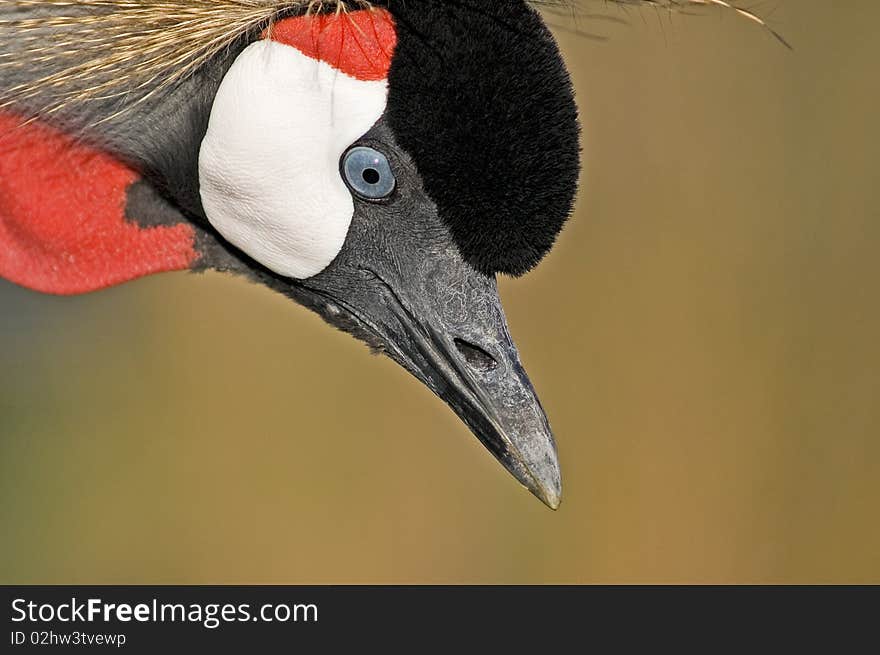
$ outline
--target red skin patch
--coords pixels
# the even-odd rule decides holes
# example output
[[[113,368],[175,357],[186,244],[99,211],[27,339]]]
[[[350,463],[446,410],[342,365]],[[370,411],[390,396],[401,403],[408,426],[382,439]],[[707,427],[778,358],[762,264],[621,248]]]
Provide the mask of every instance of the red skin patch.
[[[386,79],[397,42],[396,28],[391,14],[383,8],[288,18],[278,22],[264,36],[274,41],[295,47],[307,56],[325,62],[351,77],[364,81],[380,81]]]
[[[199,258],[195,248],[195,230],[188,224],[143,228],[126,219],[127,189],[141,178],[138,174],[108,155],[80,144],[55,129],[40,123],[21,124],[20,119],[0,112],[0,276],[22,286],[45,293],[71,295],[94,291],[154,273],[188,269]]]

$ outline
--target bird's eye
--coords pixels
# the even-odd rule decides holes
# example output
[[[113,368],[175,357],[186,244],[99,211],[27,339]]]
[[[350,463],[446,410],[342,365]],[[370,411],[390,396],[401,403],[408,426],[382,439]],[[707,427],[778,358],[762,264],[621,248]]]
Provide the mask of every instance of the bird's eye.
[[[380,152],[372,148],[360,146],[351,149],[343,155],[342,169],[347,185],[359,197],[369,200],[378,200],[386,198],[395,190],[396,181],[387,157]]]

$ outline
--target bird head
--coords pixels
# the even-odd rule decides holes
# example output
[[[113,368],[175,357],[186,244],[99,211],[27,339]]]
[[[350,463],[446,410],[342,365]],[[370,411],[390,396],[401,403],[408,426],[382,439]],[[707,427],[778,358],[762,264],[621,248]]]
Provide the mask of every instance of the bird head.
[[[560,505],[561,483],[556,448],[547,419],[510,336],[496,285],[497,274],[521,275],[535,266],[552,246],[572,208],[579,171],[579,125],[571,84],[554,40],[538,14],[525,0],[499,2],[422,0],[311,11],[301,3],[217,2],[231,12],[255,4],[277,5],[266,20],[249,20],[218,48],[186,58],[187,74],[134,77],[106,67],[106,59],[143,68],[143,58],[175,60],[172,41],[181,33],[177,16],[159,41],[130,40],[113,31],[122,24],[131,33],[134,6],[144,9],[152,3],[67,3],[19,3],[18,16],[2,16],[13,66],[0,67],[0,96],[6,99],[0,122],[0,276],[39,291],[67,294],[92,291],[150,273],[184,269],[240,273],[293,299],[400,364],[447,403],[514,477],[553,509]],[[83,62],[53,48],[60,32],[107,45]],[[201,18],[225,25],[222,15],[199,14],[197,1],[189,25]],[[41,67],[25,65],[41,38]],[[160,4],[165,18],[175,3]]]
[[[551,508],[559,506],[562,480],[549,423],[512,341],[496,287],[497,274],[524,275],[548,253],[572,210],[579,172],[579,124],[570,80],[553,38],[532,5],[564,2],[455,0],[355,1],[251,0],[0,0],[0,276],[34,290],[58,294],[86,293],[156,272],[216,270],[244,275],[285,295],[392,358],[444,400],[514,477]],[[761,21],[733,4],[698,1],[620,2],[674,7],[712,5]]]
[[[261,279],[311,306],[332,323],[349,330],[398,362],[447,402],[516,479],[552,507],[558,506],[562,490],[556,450],[547,420],[509,334],[494,278],[497,273],[522,274],[547,253],[571,210],[579,169],[578,120],[570,83],[554,42],[536,13],[524,3],[473,4],[470,12],[439,2],[407,3],[392,8],[281,19],[234,58],[214,97],[198,163],[201,213],[224,240],[257,265]]]

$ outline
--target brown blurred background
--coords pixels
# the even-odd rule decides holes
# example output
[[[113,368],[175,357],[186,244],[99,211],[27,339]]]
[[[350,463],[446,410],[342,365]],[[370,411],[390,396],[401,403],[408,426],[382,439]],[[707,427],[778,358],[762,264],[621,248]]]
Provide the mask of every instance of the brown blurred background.
[[[604,41],[558,32],[577,85],[585,129],[585,178],[576,216],[547,262],[527,278],[501,283],[511,328],[556,431],[565,482],[564,506],[554,514],[518,486],[441,403],[400,369],[295,305],[243,281],[220,276],[164,275],[79,299],[50,299],[0,283],[0,583],[215,583],[880,582],[880,75],[880,5],[872,0],[780,0],[758,7],[794,46],[792,53],[750,22],[714,11],[692,17],[606,10],[629,25],[584,19],[581,28],[610,37]]]

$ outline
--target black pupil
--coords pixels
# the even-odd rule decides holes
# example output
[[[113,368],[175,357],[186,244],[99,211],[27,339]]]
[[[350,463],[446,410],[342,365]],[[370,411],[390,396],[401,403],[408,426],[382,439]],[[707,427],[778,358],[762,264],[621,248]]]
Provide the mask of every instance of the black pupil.
[[[362,176],[365,182],[371,185],[375,185],[379,182],[381,178],[380,173],[376,170],[372,168],[368,168],[363,171]]]

